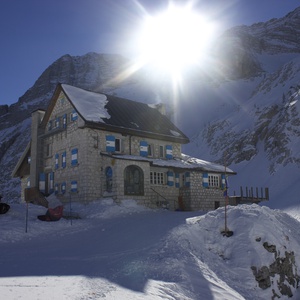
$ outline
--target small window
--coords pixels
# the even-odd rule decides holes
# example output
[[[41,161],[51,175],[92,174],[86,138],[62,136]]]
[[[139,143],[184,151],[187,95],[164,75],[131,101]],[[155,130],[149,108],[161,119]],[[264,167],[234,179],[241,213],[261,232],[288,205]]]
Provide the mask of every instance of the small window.
[[[55,185],[54,191],[55,189],[55,191],[56,196],[59,192],[59,188],[60,186],[57,182]]]
[[[60,117],[57,117],[55,120],[55,128],[60,128]]]
[[[78,150],[79,149],[75,148],[71,150],[71,165],[74,166],[78,165]]]
[[[213,175],[209,174],[208,177],[208,186],[211,187],[217,188],[220,187],[220,182],[219,175]]]
[[[165,177],[163,172],[152,172],[151,170],[150,175],[150,184],[155,185],[164,185],[165,181],[164,179]]]
[[[122,152],[122,140],[118,138],[115,138],[115,152]]]
[[[184,173],[181,173],[180,176],[180,187],[182,187],[186,186],[186,178]]]
[[[165,156],[165,147],[162,145],[160,145],[159,148],[159,156],[160,158],[164,158]]]
[[[55,169],[58,169],[59,167],[59,155],[57,152],[55,155]]]
[[[70,121],[73,122],[77,120],[78,118],[78,114],[76,110],[73,110],[70,114]]]
[[[152,144],[148,144],[147,148],[148,146],[148,154],[147,155],[151,157],[153,156],[153,145]]]

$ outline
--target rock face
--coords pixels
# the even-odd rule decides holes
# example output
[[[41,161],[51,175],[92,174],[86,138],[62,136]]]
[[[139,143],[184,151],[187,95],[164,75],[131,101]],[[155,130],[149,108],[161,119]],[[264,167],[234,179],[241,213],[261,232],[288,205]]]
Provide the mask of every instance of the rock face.
[[[0,193],[3,194],[5,201],[12,201],[19,198],[20,193],[19,188],[19,180],[15,179],[11,180],[11,174],[18,160],[30,139],[30,134],[31,112],[37,109],[46,109],[48,104],[58,82],[60,82],[91,90],[97,91],[101,90],[108,91],[115,87],[115,79],[122,71],[128,60],[118,55],[89,53],[83,56],[78,56],[74,57],[67,55],[61,57],[45,70],[35,83],[24,95],[19,98],[18,102],[10,106],[4,105],[0,106],[0,165],[1,169],[0,178]],[[128,84],[129,80],[124,82]]]
[[[280,252],[276,250],[276,245],[269,244],[265,241],[262,246],[269,252],[274,254],[274,262],[267,266],[263,266],[259,268],[252,266],[251,268],[260,288],[263,289],[272,288],[273,294],[272,299],[279,298],[283,295],[290,297],[293,296],[291,287],[298,288],[299,284],[300,278],[297,272],[297,268],[295,264],[295,256],[293,252],[286,251],[283,256],[280,256]],[[279,296],[275,291],[275,290],[280,292]]]

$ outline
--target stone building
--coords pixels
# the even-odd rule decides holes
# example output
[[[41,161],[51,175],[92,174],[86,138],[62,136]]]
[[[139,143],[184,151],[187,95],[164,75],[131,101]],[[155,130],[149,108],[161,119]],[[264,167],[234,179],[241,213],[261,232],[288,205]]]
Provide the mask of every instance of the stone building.
[[[32,113],[31,140],[13,171],[13,177],[21,177],[21,197],[23,201],[34,202],[36,198],[54,193],[65,203],[71,200],[85,203],[107,197],[113,198],[117,202],[123,199],[133,199],[143,205],[150,207],[162,206],[174,210],[211,210],[224,205],[225,176],[236,174],[229,168],[185,155],[181,153],[181,146],[190,140],[165,116],[162,105],[153,106],[104,94],[88,91],[61,83],[57,87],[46,111],[37,110]]]

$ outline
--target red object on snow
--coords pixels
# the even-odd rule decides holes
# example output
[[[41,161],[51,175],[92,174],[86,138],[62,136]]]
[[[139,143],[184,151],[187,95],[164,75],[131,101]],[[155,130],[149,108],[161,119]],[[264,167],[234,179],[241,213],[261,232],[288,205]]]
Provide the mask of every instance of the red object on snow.
[[[46,213],[45,215],[38,216],[38,219],[44,221],[56,221],[60,220],[63,214],[63,207],[62,205],[54,208],[49,208]]]
[[[55,208],[49,208],[47,212],[48,212],[51,220],[58,220],[62,217],[63,213],[63,206],[58,206]]]

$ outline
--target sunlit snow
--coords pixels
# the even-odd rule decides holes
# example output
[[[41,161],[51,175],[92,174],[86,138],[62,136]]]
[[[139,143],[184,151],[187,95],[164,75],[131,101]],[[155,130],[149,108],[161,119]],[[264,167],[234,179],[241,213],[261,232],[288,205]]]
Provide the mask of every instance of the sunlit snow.
[[[290,251],[295,252],[295,265],[300,266],[300,239],[299,222],[284,212],[254,205],[246,206],[228,207],[228,228],[235,233],[230,237],[225,237],[220,233],[224,228],[224,209],[222,208],[205,214],[201,212],[175,212],[164,210],[152,210],[137,205],[132,199],[116,204],[111,198],[86,205],[71,203],[72,211],[78,213],[82,219],[70,220],[62,219],[57,222],[41,222],[35,217],[45,212],[45,208],[29,204],[28,210],[28,223],[27,234],[25,229],[26,204],[12,204],[9,213],[0,216],[1,233],[0,238],[1,253],[0,260],[0,286],[2,299],[131,299],[154,299],[213,300],[271,299],[273,292],[280,293],[275,285],[265,290],[259,288],[250,266],[260,267],[274,262],[274,254],[267,251],[263,246],[264,242],[275,245],[280,255]],[[300,293],[293,288],[294,299],[299,299]],[[69,210],[70,206],[66,205],[64,210]],[[281,299],[287,299],[284,295]]]

